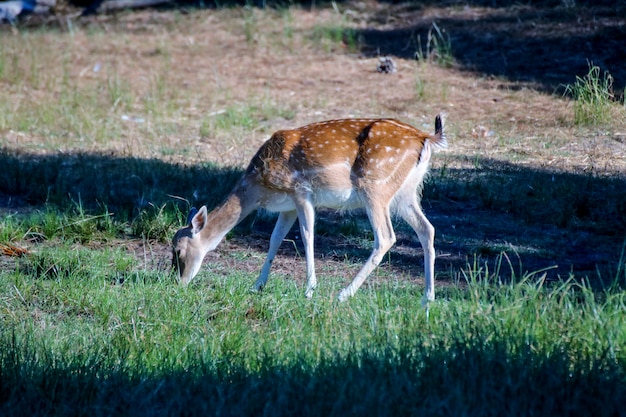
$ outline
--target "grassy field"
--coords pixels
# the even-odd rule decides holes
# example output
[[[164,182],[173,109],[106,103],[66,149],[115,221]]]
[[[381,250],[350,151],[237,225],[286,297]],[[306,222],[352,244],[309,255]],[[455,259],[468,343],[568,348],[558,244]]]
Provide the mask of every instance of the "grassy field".
[[[491,9],[468,1],[463,7],[369,2],[267,9],[247,7],[194,10],[144,10],[73,21],[63,19],[0,29],[0,251],[0,405],[0,415],[426,415],[625,415],[626,391],[626,112],[623,100],[624,74],[606,47],[575,60],[553,31],[539,46],[537,33],[578,22],[580,40],[615,42],[624,18],[618,6],[561,5],[553,10],[518,5]],[[215,206],[227,194],[258,147],[274,130],[340,117],[395,117],[428,131],[438,111],[448,111],[449,150],[435,155],[424,192],[424,210],[437,230],[436,299],[427,313],[419,304],[423,290],[421,249],[409,227],[397,224],[398,243],[353,299],[340,305],[335,299],[370,253],[371,234],[363,214],[321,212],[316,227],[316,260],[319,283],[314,299],[304,299],[304,253],[295,228],[284,242],[265,291],[250,293],[266,251],[274,216],[259,212],[231,232],[189,287],[178,285],[171,273],[169,241],[193,205]],[[486,40],[468,29],[479,19],[492,29],[491,48],[481,60],[473,55]],[[555,60],[528,68],[516,54],[542,54],[553,50]],[[396,74],[377,73],[378,55],[390,53],[397,64]],[[529,36],[519,44],[497,33],[519,33]]]

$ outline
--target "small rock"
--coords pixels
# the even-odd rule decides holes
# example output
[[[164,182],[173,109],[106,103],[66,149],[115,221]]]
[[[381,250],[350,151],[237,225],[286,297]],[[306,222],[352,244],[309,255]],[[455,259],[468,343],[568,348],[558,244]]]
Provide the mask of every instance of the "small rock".
[[[377,72],[382,73],[395,73],[397,72],[397,68],[396,64],[392,58],[388,57],[381,57],[380,56],[379,61],[377,68]]]

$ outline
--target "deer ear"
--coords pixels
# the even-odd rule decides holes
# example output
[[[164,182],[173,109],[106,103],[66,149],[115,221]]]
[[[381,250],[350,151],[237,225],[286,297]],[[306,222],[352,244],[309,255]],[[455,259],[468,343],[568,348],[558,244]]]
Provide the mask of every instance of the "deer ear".
[[[192,233],[195,234],[199,233],[206,225],[207,217],[207,211],[206,206],[202,206],[198,212],[192,217],[190,221],[190,225],[192,229]]]
[[[187,225],[191,225],[192,220],[194,216],[198,213],[198,210],[194,207],[192,207],[187,217],[186,223]]]

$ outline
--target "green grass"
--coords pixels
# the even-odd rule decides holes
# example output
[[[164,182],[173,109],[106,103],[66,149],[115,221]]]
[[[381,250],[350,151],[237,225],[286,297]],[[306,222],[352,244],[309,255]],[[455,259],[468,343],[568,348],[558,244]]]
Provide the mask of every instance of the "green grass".
[[[205,273],[189,288],[180,287],[167,273],[134,269],[131,258],[121,251],[98,251],[60,246],[19,261],[17,269],[0,273],[0,412],[4,415],[108,415],[197,414],[344,415],[348,413],[387,415],[433,413],[439,415],[557,415],[567,408],[569,415],[616,415],[626,397],[625,353],[626,331],[623,321],[626,295],[613,289],[599,294],[571,280],[554,286],[529,276],[508,284],[494,282],[482,268],[467,267],[467,282],[440,291],[440,299],[431,306],[428,319],[419,302],[421,290],[417,285],[392,279],[376,288],[366,288],[347,304],[337,304],[332,297],[344,282],[325,278],[313,300],[304,299],[301,288],[289,279],[274,277],[262,295],[248,292],[254,277],[235,272],[226,277]]]
[[[260,123],[277,118],[281,118],[289,120],[295,116],[295,112],[289,108],[283,107],[267,100],[263,100],[257,103],[248,103],[228,106],[222,110],[214,112],[203,117],[199,132],[201,137],[213,137],[227,131],[230,136],[235,132],[241,131],[244,134],[259,127]]]
[[[613,95],[613,78],[610,73],[606,71],[601,75],[601,68],[589,62],[589,71],[584,77],[576,76],[576,83],[566,86],[565,93],[572,96],[574,100],[574,120],[577,125],[601,125],[610,121]]]
[[[357,52],[359,44],[357,30],[343,26],[317,26],[313,31],[311,37],[312,42],[327,52],[334,52],[343,48],[352,53]]]
[[[427,34],[427,38],[423,46],[421,37],[418,35],[415,41],[416,50],[415,55],[416,59],[421,62],[435,62],[443,67],[451,67],[454,63],[454,57],[451,39],[445,30],[439,27],[435,21],[432,25]]]

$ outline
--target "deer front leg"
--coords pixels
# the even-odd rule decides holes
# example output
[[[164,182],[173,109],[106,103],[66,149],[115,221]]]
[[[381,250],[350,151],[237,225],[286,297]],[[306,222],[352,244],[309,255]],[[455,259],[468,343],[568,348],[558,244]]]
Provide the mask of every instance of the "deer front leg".
[[[367,211],[374,234],[374,245],[372,253],[366,262],[350,284],[338,294],[338,300],[342,302],[354,295],[369,275],[381,261],[384,256],[397,240],[392,226],[388,207],[380,208],[371,207]]]
[[[280,213],[270,238],[270,242],[267,256],[258,278],[254,285],[254,290],[259,291],[264,287],[268,279],[270,270],[274,259],[279,248],[284,238],[291,228],[297,218],[297,212],[293,211]]]
[[[301,198],[296,204],[298,217],[302,239],[305,251],[307,285],[305,293],[307,298],[311,298],[314,290],[317,284],[315,271],[314,254],[314,228],[315,212],[314,207],[310,199],[306,198]]]

